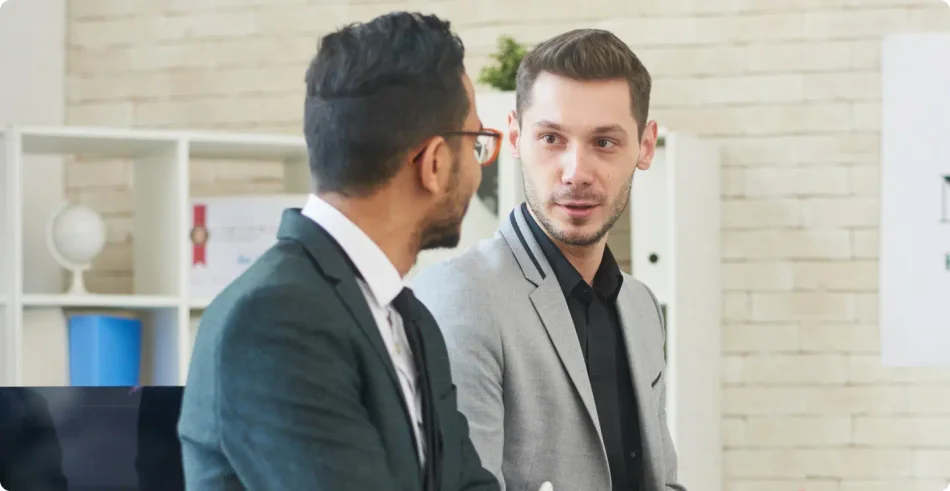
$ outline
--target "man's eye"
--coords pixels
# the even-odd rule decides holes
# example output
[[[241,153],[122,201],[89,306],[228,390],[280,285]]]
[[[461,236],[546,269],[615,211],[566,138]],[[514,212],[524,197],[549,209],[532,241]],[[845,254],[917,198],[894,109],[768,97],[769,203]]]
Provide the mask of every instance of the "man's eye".
[[[604,139],[598,139],[597,142],[597,146],[601,148],[609,148],[614,145],[614,142],[610,140]]]
[[[541,136],[541,138],[544,142],[549,144],[553,144],[557,143],[557,137],[554,135],[550,134],[546,134]]]

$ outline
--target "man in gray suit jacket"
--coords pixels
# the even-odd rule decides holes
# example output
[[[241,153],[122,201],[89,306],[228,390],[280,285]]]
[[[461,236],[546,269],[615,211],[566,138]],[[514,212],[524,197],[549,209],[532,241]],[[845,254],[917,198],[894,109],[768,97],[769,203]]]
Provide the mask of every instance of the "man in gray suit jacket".
[[[649,288],[620,270],[606,243],[607,233],[627,208],[634,171],[648,169],[656,146],[657,124],[647,119],[651,81],[648,72],[625,44],[609,32],[585,29],[568,32],[544,42],[524,58],[518,72],[517,109],[509,118],[508,142],[515,157],[522,161],[527,201],[512,212],[495,237],[419,273],[412,288],[438,321],[447,342],[460,408],[470,421],[472,437],[484,466],[496,475],[508,491],[536,489],[541,481],[549,480],[557,491],[646,491],[685,490],[677,481],[676,455],[666,420],[665,333],[661,309]]]

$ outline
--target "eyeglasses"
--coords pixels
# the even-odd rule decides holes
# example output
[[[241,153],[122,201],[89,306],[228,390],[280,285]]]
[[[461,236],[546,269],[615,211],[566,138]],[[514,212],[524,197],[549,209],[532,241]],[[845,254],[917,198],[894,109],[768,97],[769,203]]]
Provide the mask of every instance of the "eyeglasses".
[[[445,135],[468,136],[476,136],[474,152],[476,159],[480,165],[485,166],[490,164],[496,160],[499,154],[503,136],[502,132],[498,130],[485,128],[480,131],[468,131],[450,132]]]

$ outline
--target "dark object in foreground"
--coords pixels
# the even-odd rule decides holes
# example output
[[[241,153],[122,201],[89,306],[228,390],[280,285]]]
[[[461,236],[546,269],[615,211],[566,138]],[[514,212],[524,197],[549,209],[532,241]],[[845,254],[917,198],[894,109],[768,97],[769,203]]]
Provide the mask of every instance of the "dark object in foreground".
[[[0,387],[0,486],[9,491],[184,491],[180,446],[176,430],[183,388],[173,387],[145,387],[134,391],[129,387]]]

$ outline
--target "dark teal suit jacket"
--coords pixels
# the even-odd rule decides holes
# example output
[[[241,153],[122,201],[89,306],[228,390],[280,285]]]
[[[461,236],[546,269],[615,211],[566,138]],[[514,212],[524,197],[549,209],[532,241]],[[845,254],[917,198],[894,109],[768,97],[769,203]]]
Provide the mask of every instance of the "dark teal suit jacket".
[[[347,257],[327,233],[297,209],[284,211],[276,245],[219,295],[204,312],[193,351],[179,422],[186,488],[204,491],[415,491],[424,489],[412,428],[392,362]],[[417,299],[411,306],[422,335],[441,439],[441,459],[436,464],[442,487],[436,491],[478,490],[489,491],[500,489],[495,478],[483,468],[471,442],[466,419],[459,413],[445,343],[433,316]]]

